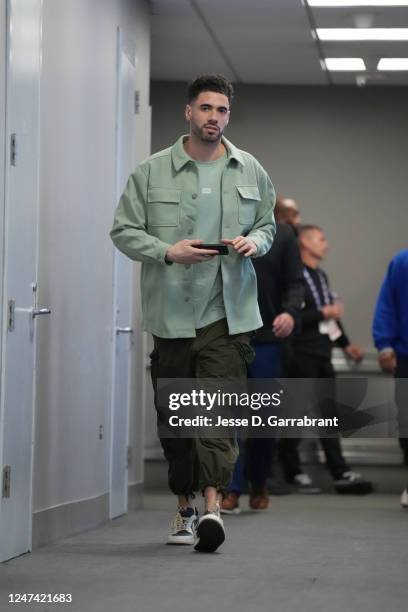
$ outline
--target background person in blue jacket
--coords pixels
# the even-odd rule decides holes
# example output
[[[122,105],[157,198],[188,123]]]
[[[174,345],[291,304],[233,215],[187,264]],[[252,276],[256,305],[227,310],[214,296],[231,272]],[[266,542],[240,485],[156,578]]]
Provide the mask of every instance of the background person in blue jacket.
[[[390,263],[380,291],[375,310],[373,325],[373,335],[375,345],[379,352],[379,364],[383,371],[394,374],[396,378],[396,401],[399,411],[399,425],[400,445],[404,455],[404,462],[408,467],[408,315],[408,248],[397,254]],[[408,508],[408,485],[401,495],[401,506]]]

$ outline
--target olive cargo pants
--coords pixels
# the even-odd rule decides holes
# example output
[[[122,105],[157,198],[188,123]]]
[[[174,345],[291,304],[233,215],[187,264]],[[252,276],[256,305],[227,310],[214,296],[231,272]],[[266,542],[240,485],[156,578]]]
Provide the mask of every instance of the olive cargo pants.
[[[151,374],[155,397],[155,405],[157,410],[157,380],[161,378],[226,378],[231,377],[242,378],[247,376],[247,365],[254,359],[254,352],[250,345],[251,333],[228,335],[227,319],[223,319],[198,330],[195,338],[165,339],[154,336],[154,349],[151,355]],[[203,491],[208,486],[214,487],[222,493],[227,490],[238,455],[237,442],[232,438],[164,438],[160,439],[168,465],[168,480],[170,489],[174,494],[190,496],[196,491]],[[160,420],[160,412],[156,411]]]

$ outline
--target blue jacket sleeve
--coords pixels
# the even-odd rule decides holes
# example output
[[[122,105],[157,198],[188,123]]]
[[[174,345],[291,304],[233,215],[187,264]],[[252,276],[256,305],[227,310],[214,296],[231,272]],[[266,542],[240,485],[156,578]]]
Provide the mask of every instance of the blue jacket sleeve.
[[[397,322],[396,304],[393,286],[393,275],[394,261],[392,261],[389,266],[388,270],[383,282],[377,302],[375,310],[372,329],[375,347],[379,350],[388,347],[394,348],[396,341],[398,337]]]

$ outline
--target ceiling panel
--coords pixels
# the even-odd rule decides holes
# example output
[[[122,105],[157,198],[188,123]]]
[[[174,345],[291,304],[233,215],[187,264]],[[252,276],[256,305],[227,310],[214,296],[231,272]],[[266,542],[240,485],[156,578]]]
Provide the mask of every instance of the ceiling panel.
[[[164,80],[187,80],[203,72],[221,72],[236,82],[264,84],[310,85],[322,85],[332,83],[338,85],[356,84],[356,73],[330,73],[330,78],[320,67],[320,57],[363,57],[369,69],[367,84],[396,85],[408,85],[408,72],[377,74],[375,70],[379,57],[408,57],[408,43],[392,42],[319,42],[312,37],[311,23],[319,27],[353,27],[359,15],[368,15],[375,27],[408,27],[408,8],[342,9],[317,8],[306,10],[300,0],[200,0],[151,0],[152,14],[152,78]]]
[[[321,42],[321,47],[325,57],[360,57],[364,59],[367,69],[367,73],[360,73],[368,85],[379,85],[383,86],[408,85],[408,72],[378,72],[376,68],[380,57],[408,57],[408,43],[395,41],[380,41],[348,42],[334,41],[332,42]],[[316,27],[325,27],[348,28],[363,25],[381,28],[408,27],[408,7],[348,7],[331,9],[327,8],[315,8],[312,12]],[[348,85],[356,83],[357,73],[352,73],[331,72],[331,79],[335,85]]]
[[[222,56],[214,45],[206,30],[194,14],[183,17],[184,28],[180,28],[180,18],[173,16],[162,18],[156,22],[152,30],[151,51],[152,79],[175,80],[188,80],[198,74],[206,72],[219,72],[224,74],[229,78],[235,78]]]
[[[372,8],[368,7],[351,7],[346,8],[315,8],[311,9],[316,22],[319,27],[355,27],[359,18],[371,21],[371,27],[408,27],[408,7],[376,7]]]

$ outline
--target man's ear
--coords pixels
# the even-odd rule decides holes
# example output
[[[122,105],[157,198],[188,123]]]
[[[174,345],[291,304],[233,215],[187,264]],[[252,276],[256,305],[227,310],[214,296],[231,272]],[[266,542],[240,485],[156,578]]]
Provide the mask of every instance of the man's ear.
[[[190,105],[188,104],[187,103],[185,110],[185,117],[187,121],[190,121],[191,119],[192,109]]]

